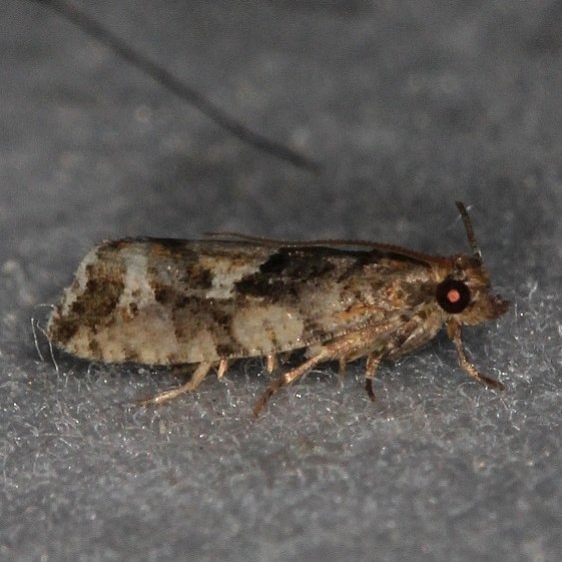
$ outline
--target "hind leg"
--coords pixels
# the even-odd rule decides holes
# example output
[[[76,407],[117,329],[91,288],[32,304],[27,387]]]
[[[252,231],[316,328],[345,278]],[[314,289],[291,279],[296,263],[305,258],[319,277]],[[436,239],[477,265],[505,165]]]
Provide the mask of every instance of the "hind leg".
[[[293,369],[285,373],[271,382],[266,390],[256,404],[253,410],[254,417],[257,417],[272,395],[276,393],[281,388],[295,381],[319,363],[333,359],[331,351],[327,348],[323,348],[319,353]]]
[[[138,403],[142,405],[159,405],[174,399],[183,394],[195,391],[205,378],[209,371],[213,365],[212,363],[200,363],[197,367],[189,381],[179,387],[162,392],[150,398],[138,400]]]

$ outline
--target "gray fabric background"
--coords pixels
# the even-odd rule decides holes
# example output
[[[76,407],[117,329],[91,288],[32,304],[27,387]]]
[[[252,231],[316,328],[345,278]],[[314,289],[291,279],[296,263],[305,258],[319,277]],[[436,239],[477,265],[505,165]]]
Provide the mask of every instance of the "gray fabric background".
[[[0,559],[5,560],[438,560],[557,560],[561,559],[562,485],[561,401],[562,13],[559,2],[405,0],[397,3],[324,0],[144,2],[133,0],[95,2],[88,12],[252,127],[305,152],[325,165],[318,178],[245,146],[43,7],[23,0],[3,0],[1,12],[0,164],[0,425]],[[508,392],[496,393],[467,380],[445,335],[397,364],[384,364],[375,385],[380,401],[371,406],[362,389],[362,362],[352,366],[342,388],[333,365],[324,366],[276,396],[260,420],[251,420],[250,409],[267,382],[260,358],[235,365],[224,383],[211,376],[196,394],[155,409],[137,408],[133,401],[179,382],[168,372],[91,365],[58,355],[58,372],[39,333],[42,361],[34,347],[31,318],[41,325],[84,254],[100,239],[133,235],[196,237],[209,230],[222,229],[286,238],[357,237],[389,242],[438,254],[469,251],[454,203],[457,198],[469,203],[478,239],[498,292],[514,302],[509,312],[496,322],[465,330],[466,345],[477,367],[508,384]]]

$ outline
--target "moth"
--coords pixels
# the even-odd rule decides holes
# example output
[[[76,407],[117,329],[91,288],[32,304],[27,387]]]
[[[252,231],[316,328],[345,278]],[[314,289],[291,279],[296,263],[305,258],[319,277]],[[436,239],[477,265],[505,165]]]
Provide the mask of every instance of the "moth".
[[[496,319],[507,311],[508,301],[490,294],[490,276],[484,267],[465,205],[457,203],[473,254],[444,257],[427,255],[392,245],[360,241],[324,240],[296,243],[238,235],[194,241],[173,239],[133,238],[102,242],[87,254],[50,317],[46,331],[52,345],[80,358],[107,363],[132,363],[167,366],[196,365],[189,382],[141,402],[145,404],[160,404],[196,389],[213,368],[222,379],[234,359],[265,356],[270,374],[277,368],[279,356],[304,348],[305,360],[272,381],[252,411],[256,417],[273,394],[325,361],[338,361],[342,377],[347,363],[365,357],[365,387],[370,400],[375,400],[372,382],[381,361],[394,359],[424,346],[444,327],[455,346],[461,368],[480,383],[501,390],[503,384],[479,372],[468,359],[462,342],[461,327]]]

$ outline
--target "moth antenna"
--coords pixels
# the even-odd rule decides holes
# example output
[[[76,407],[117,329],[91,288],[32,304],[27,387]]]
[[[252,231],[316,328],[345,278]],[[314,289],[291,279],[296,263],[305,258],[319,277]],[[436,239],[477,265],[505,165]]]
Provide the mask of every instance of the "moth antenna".
[[[482,261],[482,254],[480,249],[477,243],[470,217],[465,205],[461,202],[457,201],[456,204],[462,219],[465,229],[467,236],[468,241],[471,248],[474,256],[480,261]]]
[[[195,108],[225,130],[237,137],[243,142],[271,155],[289,162],[295,166],[306,169],[318,175],[321,171],[321,166],[316,162],[281,143],[270,139],[250,129],[221,109],[202,94],[176,77],[172,73],[143,55],[78,8],[73,4],[64,0],[33,0],[51,9],[135,67],[151,77],[158,83]]]

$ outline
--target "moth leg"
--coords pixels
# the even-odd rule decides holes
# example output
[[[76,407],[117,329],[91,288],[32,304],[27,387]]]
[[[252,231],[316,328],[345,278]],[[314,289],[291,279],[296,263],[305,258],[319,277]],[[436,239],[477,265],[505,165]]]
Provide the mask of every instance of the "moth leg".
[[[227,359],[224,358],[220,360],[219,365],[217,371],[217,377],[220,381],[225,375],[229,367],[229,363]]]
[[[345,357],[341,357],[339,360],[339,376],[340,384],[343,384],[345,378],[346,372],[346,366],[347,362]]]
[[[463,345],[460,325],[456,322],[451,321],[447,323],[447,332],[449,337],[455,345],[457,351],[459,366],[469,375],[483,385],[502,390],[506,388],[504,384],[481,373],[477,369],[470,361],[467,356]]]
[[[254,417],[258,417],[261,411],[271,396],[277,392],[280,388],[293,382],[315,366],[320,363],[328,360],[334,357],[333,352],[328,348],[323,348],[319,353],[293,369],[285,373],[271,382],[266,390],[256,404],[253,410]]]
[[[212,366],[212,363],[200,363],[194,372],[190,380],[186,383],[174,389],[162,392],[150,398],[137,401],[142,405],[159,405],[171,400],[183,394],[193,392],[201,383],[205,378]]]
[[[266,368],[268,373],[270,374],[274,372],[278,367],[279,365],[277,356],[274,354],[269,354],[271,355],[267,355],[266,361],[267,359]]]
[[[374,354],[370,354],[367,358],[365,376],[365,389],[369,398],[372,402],[376,401],[376,396],[371,385],[381,360],[380,356]]]

